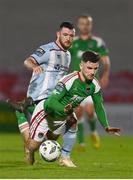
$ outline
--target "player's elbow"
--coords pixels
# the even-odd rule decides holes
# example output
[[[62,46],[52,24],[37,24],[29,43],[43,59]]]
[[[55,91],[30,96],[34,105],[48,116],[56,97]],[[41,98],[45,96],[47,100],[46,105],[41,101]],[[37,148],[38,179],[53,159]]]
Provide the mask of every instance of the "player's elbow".
[[[110,67],[111,64],[109,56],[105,56],[101,57],[101,60],[104,66],[106,66]]]
[[[28,59],[25,59],[24,64],[25,67],[27,67],[28,61],[27,63]]]
[[[29,69],[31,69],[38,64],[36,62],[32,57],[28,57],[24,62],[24,66],[28,68]]]

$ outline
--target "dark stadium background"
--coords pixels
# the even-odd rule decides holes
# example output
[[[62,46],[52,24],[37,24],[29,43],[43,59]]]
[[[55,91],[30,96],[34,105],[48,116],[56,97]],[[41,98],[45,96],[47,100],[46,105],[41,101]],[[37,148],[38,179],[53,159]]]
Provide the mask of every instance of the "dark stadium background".
[[[110,0],[112,1],[102,0],[99,1],[95,0],[47,0],[49,1],[41,0],[0,0],[0,102],[0,131],[6,130],[9,131],[17,129],[17,125],[15,119],[15,115],[10,109],[4,101],[9,98],[16,100],[22,99],[26,94],[27,87],[31,73],[26,70],[23,65],[24,59],[30,55],[39,45],[55,40],[55,32],[57,31],[59,24],[63,21],[70,21],[75,24],[78,16],[83,13],[89,13],[94,19],[93,33],[98,36],[100,36],[105,40],[106,44],[110,51],[111,65],[111,71],[110,84],[104,93],[107,111],[111,124],[119,126],[123,129],[123,135],[128,134],[133,134],[133,59],[132,55],[133,29],[133,0]],[[103,131],[98,123],[100,133],[103,133]]]

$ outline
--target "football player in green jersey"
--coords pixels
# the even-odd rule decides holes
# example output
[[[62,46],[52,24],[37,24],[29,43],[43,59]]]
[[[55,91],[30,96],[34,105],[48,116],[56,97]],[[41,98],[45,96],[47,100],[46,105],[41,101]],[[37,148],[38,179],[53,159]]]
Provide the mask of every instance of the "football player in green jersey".
[[[80,69],[81,57],[82,53],[88,50],[92,50],[100,54],[101,58],[100,59],[101,64],[103,65],[102,72],[100,79],[98,78],[98,74],[97,72],[96,77],[99,79],[100,84],[102,88],[106,88],[108,84],[109,80],[110,62],[109,56],[108,54],[109,52],[105,45],[104,41],[100,38],[93,35],[92,32],[93,20],[91,16],[87,15],[81,15],[80,17],[79,15],[78,22],[79,36],[77,36],[73,42],[72,46],[70,50],[72,58],[71,65],[71,72],[75,71]],[[93,144],[95,148],[99,148],[100,146],[100,138],[96,130],[96,120],[93,102],[91,97],[88,97],[81,105],[78,109],[78,112],[80,115],[83,110],[82,106],[83,107],[84,107],[87,116],[86,117],[88,120],[91,133],[91,137],[93,141]],[[84,117],[81,117],[81,120],[79,121],[78,128],[78,140],[80,145],[79,148],[78,146],[79,150],[84,150],[85,146],[84,145],[84,128],[83,123]]]
[[[75,129],[77,121],[76,109],[80,104],[86,97],[91,96],[93,100],[96,112],[98,119],[103,127],[107,132],[112,134],[119,135],[120,130],[119,128],[111,127],[109,125],[105,110],[104,108],[102,95],[100,90],[100,86],[95,76],[96,73],[99,67],[99,62],[100,56],[96,53],[92,51],[87,51],[83,53],[82,60],[80,66],[80,70],[73,73],[67,75],[60,79],[55,88],[51,96],[46,100],[42,100],[36,107],[33,113],[30,123],[30,136],[27,144],[31,154],[32,165],[34,162],[34,153],[39,147],[42,142],[46,139],[57,139],[59,135],[66,133],[71,128]],[[63,161],[61,162],[63,166]]]

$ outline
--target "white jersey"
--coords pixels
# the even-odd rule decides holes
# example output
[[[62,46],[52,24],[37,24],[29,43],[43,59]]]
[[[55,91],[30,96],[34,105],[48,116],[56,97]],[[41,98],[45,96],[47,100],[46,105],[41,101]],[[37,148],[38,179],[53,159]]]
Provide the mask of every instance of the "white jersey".
[[[40,74],[37,74],[37,75],[33,73],[31,78],[27,93],[27,97],[28,96],[32,97],[34,101],[39,100],[46,98],[48,98],[51,94],[57,83],[63,76],[67,74],[69,67],[71,59],[69,51],[65,51],[60,48],[55,42],[52,42],[45,45],[40,46],[35,52],[31,55],[44,70],[44,72]]]

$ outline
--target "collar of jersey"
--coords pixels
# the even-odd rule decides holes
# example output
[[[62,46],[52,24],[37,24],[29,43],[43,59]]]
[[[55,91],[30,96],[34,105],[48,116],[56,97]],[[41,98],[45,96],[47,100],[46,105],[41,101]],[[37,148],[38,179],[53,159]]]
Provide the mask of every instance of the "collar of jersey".
[[[67,50],[65,50],[59,46],[56,42],[54,42],[57,47],[62,51],[67,52]]]

